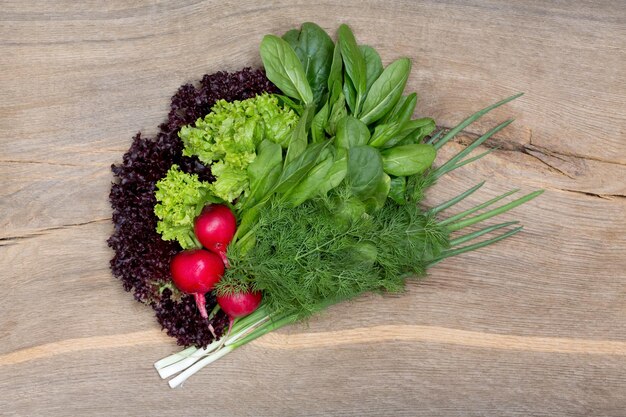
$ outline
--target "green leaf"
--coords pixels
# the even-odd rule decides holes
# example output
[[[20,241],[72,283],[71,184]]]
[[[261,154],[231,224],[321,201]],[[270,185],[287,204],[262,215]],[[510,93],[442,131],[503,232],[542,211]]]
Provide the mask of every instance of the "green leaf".
[[[352,116],[346,116],[337,123],[335,143],[336,147],[350,148],[367,144],[370,138],[370,132],[365,124]]]
[[[292,132],[285,159],[285,166],[299,156],[306,149],[308,141],[308,129],[314,110],[313,106],[306,107],[295,128]]]
[[[322,185],[320,192],[325,193],[336,187],[343,181],[346,176],[347,170],[348,153],[345,148],[341,148],[336,150],[332,167],[330,169],[327,174],[325,182]]]
[[[356,90],[350,78],[346,77],[344,81],[343,88],[343,93],[345,97],[347,104],[352,114],[356,113],[357,99],[357,95]]]
[[[311,144],[296,158],[285,166],[274,188],[275,192],[282,194],[286,194],[302,180],[315,165],[322,151],[328,147],[331,141],[327,141],[323,143]]]
[[[391,183],[391,179],[388,174],[383,173],[377,185],[368,197],[363,199],[367,212],[371,213],[378,210],[382,208],[386,201],[390,191]]]
[[[246,246],[250,240],[254,241],[253,237],[254,233],[253,230],[258,220],[261,208],[265,205],[268,200],[266,199],[242,211],[241,217],[238,222],[237,229],[233,241],[236,242],[237,246]]]
[[[411,61],[406,58],[402,58],[395,61],[388,66],[373,84],[363,104],[362,109],[358,115],[361,120],[368,125],[380,119],[394,107],[400,98],[407,82],[411,67]]]
[[[370,140],[369,145],[375,147],[381,147],[387,143],[391,138],[398,135],[403,128],[403,124],[395,122],[385,124],[377,124],[375,128],[374,132]]]
[[[317,194],[322,190],[328,174],[333,165],[333,156],[329,155],[328,157],[311,169],[305,178],[296,186],[292,190],[285,198],[285,202],[293,207],[296,207]]]
[[[371,194],[375,191],[383,177],[383,164],[380,153],[376,149],[366,145],[353,147],[348,150],[348,163],[347,176],[352,192],[361,199],[369,198]]]
[[[333,53],[331,66],[328,78],[329,103],[333,103],[337,101],[342,90],[343,80],[343,64],[341,55],[341,51],[340,47],[339,42],[337,42],[334,49]]]
[[[312,139],[314,143],[323,142],[326,138],[325,134],[325,130],[328,124],[328,120],[330,115],[330,107],[327,101],[322,108],[318,112],[314,117],[312,122],[311,129]]]
[[[313,104],[313,94],[302,65],[294,51],[288,43],[279,37],[272,35],[266,35],[263,39],[260,46],[260,52],[267,78],[271,81],[286,95],[301,101],[306,105]]]
[[[404,123],[408,122],[411,118],[414,112],[417,102],[417,93],[412,93],[407,96],[402,96],[398,101],[392,110],[382,119],[384,123],[390,123],[394,122],[399,123]]]
[[[433,119],[429,118],[422,118],[420,119],[410,120],[403,125],[401,129],[384,143],[383,148],[389,148],[398,145],[404,145],[418,143],[426,136],[435,129],[435,123]]]
[[[297,103],[291,98],[283,94],[273,94],[270,96],[272,96],[278,99],[278,102],[281,107],[286,107],[295,111],[297,115],[301,115],[303,110],[303,106],[302,105]]]
[[[223,202],[210,193],[210,184],[199,180],[197,174],[188,174],[181,171],[177,165],[172,165],[165,177],[157,181],[155,195],[157,202],[153,210],[159,220],[157,224],[157,232],[161,234],[163,240],[175,240],[185,249],[201,247],[193,232],[195,218],[199,215],[205,204]]]
[[[406,191],[406,177],[392,177],[391,180],[391,184],[389,193],[389,197],[395,202],[399,205],[403,205],[406,204],[406,199],[405,195]]]
[[[334,43],[330,37],[322,28],[312,22],[307,22],[302,25],[300,30],[292,30],[286,33],[282,38],[292,47],[299,59],[305,71],[306,77],[313,93],[313,98],[315,103],[320,103],[328,88],[327,81],[331,67],[331,63],[333,58]]]
[[[264,140],[259,146],[257,150],[257,157],[248,167],[247,171],[250,183],[250,192],[248,197],[244,201],[243,210],[250,207],[263,200],[272,189],[276,182],[280,174],[282,167],[282,151],[281,146],[268,140]]]
[[[334,136],[336,132],[337,123],[342,119],[347,116],[345,97],[341,91],[337,100],[332,105],[326,129],[327,133],[331,136]]]
[[[375,81],[381,74],[383,71],[383,65],[381,59],[379,55],[375,49],[369,46],[365,45],[360,45],[359,48],[364,58],[366,66],[366,95]]]
[[[436,151],[432,145],[420,144],[412,144],[410,145],[398,146],[381,152],[384,171],[389,174],[397,176],[405,176],[417,174],[423,172],[431,166],[436,156]]]
[[[280,105],[277,96],[265,94],[244,100],[228,102],[220,99],[213,105],[209,114],[197,120],[194,125],[183,126],[178,134],[184,145],[183,156],[196,156],[207,165],[212,165],[211,171],[215,179],[210,186],[212,193],[226,201],[232,201],[242,194],[249,192],[249,185],[247,167],[256,158],[256,149],[263,139],[268,139],[286,146],[299,119],[295,112]]]
[[[339,43],[346,74],[351,80],[356,92],[356,106],[358,107],[361,98],[365,95],[367,84],[366,62],[364,57],[356,42],[355,38],[350,28],[343,23],[338,30],[338,43]]]

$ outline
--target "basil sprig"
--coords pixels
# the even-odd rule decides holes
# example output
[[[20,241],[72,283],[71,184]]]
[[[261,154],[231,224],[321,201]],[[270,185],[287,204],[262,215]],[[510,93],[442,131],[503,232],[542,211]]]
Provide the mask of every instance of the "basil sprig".
[[[401,58],[384,67],[381,58],[373,47],[358,44],[351,29],[346,25],[338,27],[336,44],[321,27],[313,23],[304,23],[300,28],[288,31],[282,38],[272,35],[265,36],[261,44],[260,51],[267,76],[287,97],[283,102],[298,111],[302,117],[291,136],[282,165],[274,163],[265,169],[259,169],[253,173],[260,185],[251,196],[249,205],[265,201],[274,193],[282,194],[283,200],[295,206],[320,193],[324,193],[346,181],[353,194],[371,210],[382,207],[388,197],[399,202],[405,201],[406,177],[423,173],[432,165],[436,155],[434,145],[421,143],[436,127],[431,118],[411,119],[417,102],[417,93],[403,95],[411,69],[409,58]],[[268,182],[275,182],[274,187],[268,187]],[[261,189],[266,196],[259,195]]]

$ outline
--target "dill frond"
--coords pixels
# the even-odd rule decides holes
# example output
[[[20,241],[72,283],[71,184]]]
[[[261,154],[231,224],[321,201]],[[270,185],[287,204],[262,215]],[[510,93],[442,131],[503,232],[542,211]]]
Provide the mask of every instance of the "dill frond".
[[[339,301],[353,298],[365,292],[376,291],[402,291],[407,276],[423,276],[429,263],[449,246],[448,233],[445,228],[439,227],[433,216],[424,214],[415,203],[399,206],[389,200],[375,215],[362,214],[346,221],[346,217],[339,214],[337,208],[347,206],[350,195],[340,189],[328,196],[308,201],[294,209],[276,200],[270,201],[260,213],[255,246],[243,254],[235,248],[227,254],[231,264],[218,286],[218,292],[223,293],[243,286],[264,292],[264,301],[269,311],[295,313],[304,318],[318,311],[329,299]]]

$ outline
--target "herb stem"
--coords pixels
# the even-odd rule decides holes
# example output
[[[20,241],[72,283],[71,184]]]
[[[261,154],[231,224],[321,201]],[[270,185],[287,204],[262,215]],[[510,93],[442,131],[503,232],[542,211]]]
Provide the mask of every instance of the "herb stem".
[[[192,346],[177,353],[173,354],[158,361],[154,365],[157,370],[159,370],[163,368],[186,358],[193,353],[198,350],[196,347]]]
[[[511,221],[483,228],[483,229],[464,235],[450,241],[450,246],[453,247],[462,244],[471,240],[499,229],[520,223],[517,221]]]
[[[465,128],[480,118],[484,115],[492,110],[517,98],[523,95],[523,93],[518,93],[485,108],[475,113],[469,117],[462,121],[462,122],[452,129],[444,136],[441,139],[434,143],[434,147],[438,150],[450,140]]]
[[[203,368],[209,364],[219,359],[232,351],[236,348],[232,346],[225,346],[213,354],[206,357],[198,361],[189,367],[174,378],[167,382],[171,388],[176,388],[190,377]]]
[[[261,326],[240,340],[233,343],[228,346],[229,347],[237,348],[246,344],[272,331],[280,328],[297,321],[300,315],[295,314],[291,314],[282,317],[276,320],[271,320],[265,323]]]
[[[477,223],[501,214],[529,201],[543,193],[544,190],[538,190],[507,204],[491,210],[479,215],[448,225],[447,229],[452,232]]]
[[[514,119],[510,119],[500,124],[483,135],[457,154],[435,170],[435,174],[438,178],[447,173],[457,168],[457,164],[466,156],[492,136],[512,123]],[[487,155],[484,152],[480,157]]]
[[[208,345],[207,347],[202,349],[198,349],[187,357],[179,361],[168,366],[162,368],[158,370],[159,376],[163,379],[169,378],[171,376],[186,369],[208,354],[218,349],[222,344],[221,340],[217,340]]]
[[[427,144],[431,144],[437,140],[443,134],[444,130],[445,129],[440,129],[438,132],[428,139],[425,143]]]
[[[443,226],[447,225],[463,218],[467,216],[491,205],[519,191],[519,189],[515,189],[494,198],[476,206],[443,220],[439,224]]]
[[[230,345],[234,343],[238,340],[248,335],[257,328],[262,325],[266,322],[271,319],[270,316],[266,316],[261,319],[236,333],[232,336],[228,338],[224,344],[226,346]]]
[[[428,214],[434,215],[456,204],[464,199],[476,191],[484,185],[486,181],[482,181],[482,182],[453,198],[437,206],[430,209]]]
[[[448,250],[441,253],[439,257],[431,262],[428,266],[431,266],[447,258],[455,256],[467,252],[479,249],[483,247],[487,246],[514,235],[521,231],[524,226],[520,226],[500,235],[490,239],[470,245],[466,246],[456,249]]]

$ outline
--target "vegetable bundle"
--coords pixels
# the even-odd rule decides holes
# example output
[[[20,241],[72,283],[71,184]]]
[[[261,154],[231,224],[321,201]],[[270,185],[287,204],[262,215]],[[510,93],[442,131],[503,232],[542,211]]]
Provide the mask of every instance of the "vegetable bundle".
[[[514,192],[509,192],[444,220],[440,214],[479,189],[482,183],[437,206],[426,209],[421,204],[425,192],[440,176],[487,155],[469,156],[479,145],[512,122],[508,120],[492,129],[443,164],[433,167],[438,151],[460,131],[491,110],[520,96],[514,95],[472,115],[451,130],[434,133],[436,125],[431,118],[413,118],[418,94],[404,92],[412,63],[405,57],[385,66],[374,48],[358,44],[348,25],[339,26],[336,43],[319,25],[307,23],[281,36],[267,35],[260,44],[260,53],[269,85],[244,98],[219,97],[193,120],[187,120],[167,133],[176,147],[158,178],[151,179],[154,216],[151,224],[169,250],[160,252],[170,263],[170,271],[164,271],[162,262],[148,281],[154,290],[152,297],[137,297],[168,317],[160,322],[180,343],[191,347],[154,364],[163,379],[179,374],[168,382],[175,388],[201,368],[241,346],[277,328],[304,319],[330,305],[373,291],[402,291],[406,279],[424,276],[428,267],[447,258],[495,243],[522,230],[512,222],[488,225],[456,237],[452,233],[494,217],[536,197],[540,190],[494,208],[488,208]],[[118,227],[110,242],[117,252],[112,265],[118,275],[116,258],[125,257]],[[146,284],[124,281],[128,290]],[[194,326],[174,325],[192,321]],[[188,337],[189,330],[202,337]]]

